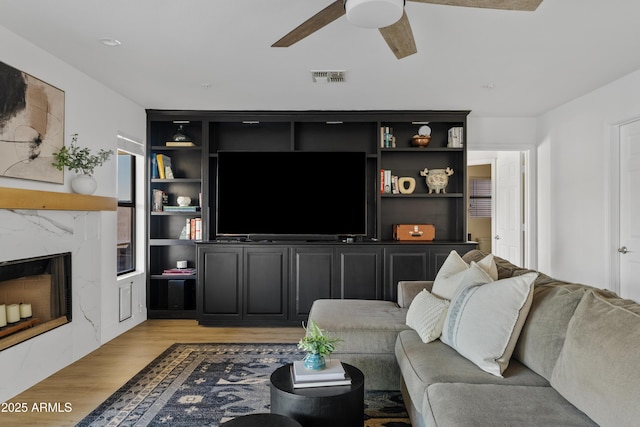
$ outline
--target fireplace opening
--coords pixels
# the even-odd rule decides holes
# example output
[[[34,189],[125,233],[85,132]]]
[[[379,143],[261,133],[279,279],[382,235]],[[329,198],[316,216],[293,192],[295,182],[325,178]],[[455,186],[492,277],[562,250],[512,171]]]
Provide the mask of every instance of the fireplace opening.
[[[71,286],[71,252],[52,255],[0,262],[0,351],[72,321]]]

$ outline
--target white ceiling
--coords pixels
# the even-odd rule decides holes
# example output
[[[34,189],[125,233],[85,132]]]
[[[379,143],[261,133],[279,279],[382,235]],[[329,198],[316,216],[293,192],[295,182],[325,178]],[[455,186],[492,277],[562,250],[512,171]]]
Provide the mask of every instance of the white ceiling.
[[[267,110],[470,109],[475,116],[535,116],[640,68],[640,0],[544,0],[536,12],[518,12],[433,5],[408,1],[406,7],[419,53],[398,61],[375,29],[357,28],[341,18],[289,48],[270,48],[271,44],[334,0],[0,0],[0,24],[147,109]],[[313,84],[310,70],[347,70],[347,82],[338,84]],[[109,48],[98,41],[102,38],[116,38],[123,45]]]

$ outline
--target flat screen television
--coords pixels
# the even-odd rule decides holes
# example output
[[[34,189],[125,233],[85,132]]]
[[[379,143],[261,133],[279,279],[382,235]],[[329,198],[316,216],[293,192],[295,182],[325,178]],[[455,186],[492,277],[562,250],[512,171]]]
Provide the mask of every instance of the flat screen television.
[[[334,151],[329,152],[275,151],[219,151],[217,163],[216,220],[216,236],[240,236],[255,240],[298,239],[302,240],[329,239],[345,236],[361,236],[367,233],[367,195],[366,153]]]

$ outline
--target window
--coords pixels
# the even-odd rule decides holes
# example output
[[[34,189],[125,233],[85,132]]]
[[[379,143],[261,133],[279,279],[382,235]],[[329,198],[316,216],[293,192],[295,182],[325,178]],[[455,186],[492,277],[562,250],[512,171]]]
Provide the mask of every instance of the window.
[[[479,218],[486,218],[491,217],[492,201],[491,180],[486,178],[471,178],[469,182],[470,203],[469,212],[470,217]]]
[[[118,179],[117,184],[118,198],[117,221],[117,271],[118,275],[134,271],[136,267],[135,250],[135,231],[136,233],[135,222],[136,215],[135,208],[135,156],[119,150],[117,169]]]

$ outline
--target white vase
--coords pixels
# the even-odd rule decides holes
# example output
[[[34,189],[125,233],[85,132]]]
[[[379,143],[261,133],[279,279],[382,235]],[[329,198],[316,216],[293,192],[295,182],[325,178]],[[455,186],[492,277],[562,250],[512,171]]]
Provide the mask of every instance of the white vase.
[[[84,174],[80,174],[71,179],[71,185],[72,189],[75,193],[89,195],[94,193],[97,187],[97,183],[94,178],[90,175]]]

